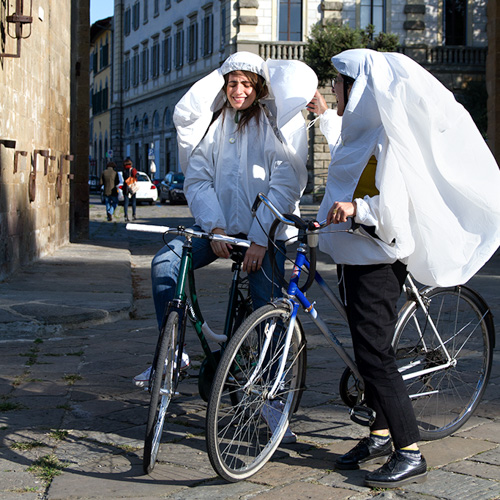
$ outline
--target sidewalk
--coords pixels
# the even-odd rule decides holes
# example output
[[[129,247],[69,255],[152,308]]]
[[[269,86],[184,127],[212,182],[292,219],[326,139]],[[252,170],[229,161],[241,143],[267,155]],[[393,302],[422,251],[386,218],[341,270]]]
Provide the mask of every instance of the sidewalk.
[[[0,284],[0,340],[46,331],[53,332],[61,328],[86,327],[116,320],[128,318],[133,306],[130,251],[124,248],[101,247],[94,242],[70,244],[59,249],[53,254],[18,272],[8,280]]]
[[[218,479],[208,461],[204,439],[205,404],[198,395],[196,376],[202,359],[192,332],[188,332],[188,347],[192,364],[180,388],[181,396],[173,401],[156,468],[151,476],[142,475],[141,457],[148,400],[147,392],[135,389],[130,378],[150,363],[157,336],[149,280],[149,266],[158,239],[143,242],[139,236],[131,236],[129,245],[114,237],[112,245],[103,239],[68,245],[0,284],[0,499],[12,499],[168,498],[177,500],[254,498],[259,500],[330,499],[408,499],[491,500],[500,498],[500,348],[495,349],[493,370],[484,400],[466,425],[457,434],[439,441],[421,443],[430,468],[427,483],[391,491],[374,491],[363,486],[364,471],[334,471],[334,460],[351,447],[366,430],[351,423],[339,397],[337,380],[343,369],[324,339],[303,319],[308,336],[308,388],[291,425],[300,438],[297,444],[281,447],[262,471],[249,480],[230,485]],[[217,261],[197,274],[197,286],[210,325],[217,324],[226,297],[229,274],[226,263]],[[500,313],[500,255],[499,251],[470,283],[485,297],[498,321]],[[335,267],[325,259],[320,265],[329,279],[333,279]],[[328,318],[344,337],[349,335],[335,317]],[[50,480],[40,479],[33,467],[39,464]],[[123,224],[103,225],[103,230],[112,227],[123,236]]]

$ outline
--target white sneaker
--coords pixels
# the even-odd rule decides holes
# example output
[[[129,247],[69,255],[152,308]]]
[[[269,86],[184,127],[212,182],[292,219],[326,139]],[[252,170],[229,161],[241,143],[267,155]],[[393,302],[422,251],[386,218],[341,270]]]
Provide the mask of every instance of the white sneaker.
[[[133,379],[133,383],[137,386],[140,387],[148,388],[151,371],[152,367],[150,366],[140,374],[135,376]],[[190,363],[189,355],[184,351],[182,354],[181,365],[180,369],[185,370],[189,367]],[[174,366],[175,369],[175,363]],[[177,351],[176,354],[177,356]]]
[[[261,412],[261,416],[269,428],[272,434],[274,433],[280,421],[282,414],[284,406],[283,402],[276,400],[270,402],[266,401],[263,407]],[[291,430],[289,425],[281,441],[282,444],[291,444],[297,442],[297,436]]]

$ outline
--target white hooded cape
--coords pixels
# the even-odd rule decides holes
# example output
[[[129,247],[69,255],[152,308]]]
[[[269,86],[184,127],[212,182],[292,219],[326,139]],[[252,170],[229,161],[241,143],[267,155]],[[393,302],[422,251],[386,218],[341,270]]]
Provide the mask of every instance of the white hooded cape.
[[[421,66],[402,54],[377,52],[366,49],[352,49],[331,58],[337,71],[355,79],[343,117],[340,138],[333,148],[325,197],[321,206],[319,217],[324,216],[335,201],[350,201],[361,174],[371,154],[377,155],[376,185],[381,195],[358,201],[357,222],[373,225],[382,241],[375,240],[379,251],[383,251],[388,259],[400,259],[407,262],[409,272],[420,282],[428,285],[449,286],[463,283],[470,279],[492,255],[500,244],[500,174],[497,164],[469,114],[443,85]],[[364,264],[368,262],[343,262],[346,253],[352,255],[366,243],[356,242],[361,236],[350,236],[351,249],[346,235],[323,234],[320,247],[340,263]]]
[[[193,85],[175,107],[174,122],[177,130],[180,162],[182,170],[189,173],[191,181],[198,183],[191,190],[190,206],[197,221],[206,231],[220,226],[227,230],[236,229],[256,238],[251,240],[264,245],[268,242],[262,231],[257,229],[258,223],[249,223],[250,210],[256,194],[256,186],[263,186],[263,191],[269,188],[274,195],[273,201],[279,209],[290,211],[297,209],[300,196],[307,183],[306,163],[308,150],[305,122],[301,111],[313,97],[317,84],[317,77],[309,67],[298,61],[265,61],[257,55],[246,52],[238,52],[229,57],[221,67]],[[252,127],[247,127],[241,134],[235,133],[230,140],[234,146],[228,146],[225,142],[228,137],[221,137],[222,130],[230,130],[231,124],[219,117],[210,128],[214,113],[223,107],[226,99],[223,91],[224,75],[237,70],[248,70],[260,75],[265,79],[269,94],[266,98],[259,101],[263,108],[263,127],[261,135],[253,138],[260,141],[257,149],[247,141],[252,137]],[[261,166],[266,171],[283,162],[291,165],[291,169],[281,168],[274,172],[271,183],[266,186],[258,179]],[[262,205],[256,215],[266,229],[275,217]],[[226,184],[240,164],[238,185]],[[220,177],[219,168],[231,169],[231,174]],[[230,149],[238,152],[232,161]],[[185,187],[187,197],[190,184],[186,182]],[[285,237],[291,237],[292,233],[288,230]],[[282,177],[287,172],[291,174],[286,178]],[[258,157],[261,164],[254,164]]]

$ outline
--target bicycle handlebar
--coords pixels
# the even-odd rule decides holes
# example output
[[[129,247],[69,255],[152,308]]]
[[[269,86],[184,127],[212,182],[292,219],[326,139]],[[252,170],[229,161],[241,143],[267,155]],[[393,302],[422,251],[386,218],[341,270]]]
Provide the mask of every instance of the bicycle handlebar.
[[[279,221],[287,225],[295,226],[298,229],[302,229],[308,231],[315,231],[328,225],[326,219],[320,222],[315,220],[307,221],[294,214],[283,214],[276,208],[265,194],[261,192],[257,196],[252,207],[252,214],[255,216],[257,210],[261,203],[264,203],[272,212]]]
[[[167,233],[183,236],[199,238],[218,241],[238,246],[246,247],[250,247],[251,243],[250,241],[225,235],[221,235],[212,233],[208,233],[201,231],[197,231],[191,228],[186,228],[182,226],[175,228],[166,226],[130,223],[129,223],[125,226],[127,230],[147,232],[158,233],[162,234]]]
[[[316,250],[318,243],[318,236],[316,231],[328,225],[326,220],[319,222],[315,220],[307,221],[294,214],[282,214],[263,193],[259,193],[252,207],[252,213],[255,216],[260,203],[264,203],[272,212],[276,218],[270,227],[268,238],[268,251],[271,261],[274,266],[274,244],[275,234],[279,224],[282,223],[293,226],[306,234],[308,243],[310,256],[309,261],[309,274],[306,282],[300,289],[304,294],[314,281],[316,272]]]

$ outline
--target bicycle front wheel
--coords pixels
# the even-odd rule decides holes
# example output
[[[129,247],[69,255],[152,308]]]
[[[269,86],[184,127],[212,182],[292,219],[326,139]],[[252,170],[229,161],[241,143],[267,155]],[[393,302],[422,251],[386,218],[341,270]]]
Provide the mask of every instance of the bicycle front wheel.
[[[421,308],[415,301],[408,302],[401,311],[393,342],[400,371],[404,379],[412,402],[422,439],[431,440],[443,438],[458,430],[470,417],[479,403],[487,385],[492,365],[494,329],[490,311],[480,296],[467,287],[458,286],[447,288],[432,288],[423,293],[422,298],[426,308]],[[439,335],[435,333],[434,326]]]
[[[285,340],[292,313],[285,307],[267,305],[260,308],[247,318],[228,345],[220,362],[213,385],[207,412],[207,447],[210,460],[216,472],[224,479],[233,482],[248,478],[260,470],[272,456],[287,429],[290,416],[296,407],[304,386],[306,363],[306,347],[302,330],[297,318],[292,332],[289,350],[285,350]],[[277,383],[281,359],[284,363],[283,375]],[[270,401],[269,395],[274,385],[278,388],[275,397]]]
[[[172,311],[169,315],[164,329],[162,342],[159,347],[157,361],[151,378],[152,382],[150,391],[151,395],[145,439],[143,461],[143,469],[146,474],[151,472],[155,465],[160,443],[167,410],[172,397],[176,389],[175,357],[176,347],[178,343],[179,325],[179,315],[176,311]]]

